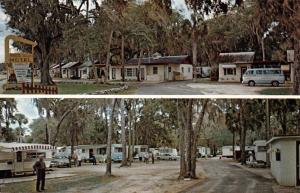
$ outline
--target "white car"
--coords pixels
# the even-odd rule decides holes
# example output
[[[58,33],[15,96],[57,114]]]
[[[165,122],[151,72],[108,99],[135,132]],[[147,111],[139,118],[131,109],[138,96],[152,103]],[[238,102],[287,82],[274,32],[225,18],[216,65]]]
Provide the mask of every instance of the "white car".
[[[166,153],[161,154],[157,155],[157,159],[160,160],[166,160],[177,161],[179,157],[178,156]]]

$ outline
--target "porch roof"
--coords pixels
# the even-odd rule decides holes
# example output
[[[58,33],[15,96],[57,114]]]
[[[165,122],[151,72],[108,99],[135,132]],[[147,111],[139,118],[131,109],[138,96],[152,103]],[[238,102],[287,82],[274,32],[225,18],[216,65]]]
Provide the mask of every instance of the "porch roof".
[[[236,52],[232,53],[221,53],[219,56],[219,63],[227,63],[242,64],[253,63],[253,62],[255,58],[255,52]]]
[[[70,62],[66,64],[62,67],[62,69],[66,69],[71,68],[77,66],[81,64],[81,62]]]
[[[141,64],[144,65],[158,65],[175,64],[192,64],[192,60],[190,56],[186,55],[181,55],[183,56],[170,56],[154,57],[142,58],[141,60]],[[127,65],[138,65],[139,59],[140,58],[134,58],[124,63]]]

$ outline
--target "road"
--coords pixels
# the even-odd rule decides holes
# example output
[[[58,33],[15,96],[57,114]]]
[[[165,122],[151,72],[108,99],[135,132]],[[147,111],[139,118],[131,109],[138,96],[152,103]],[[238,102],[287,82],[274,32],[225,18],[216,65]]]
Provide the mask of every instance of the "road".
[[[252,87],[244,86],[240,84],[232,83],[222,83],[224,84],[218,83],[195,83],[192,81],[178,81],[176,82],[152,83],[142,83],[138,85],[135,85],[137,88],[133,94],[136,95],[256,95],[260,94],[259,92],[270,87]]]
[[[201,165],[204,171],[206,178],[203,183],[201,183],[181,193],[273,193],[272,185],[273,186],[275,181],[268,179],[256,175],[239,167],[235,165],[230,164],[229,162],[217,160],[211,160],[207,161],[201,161]]]

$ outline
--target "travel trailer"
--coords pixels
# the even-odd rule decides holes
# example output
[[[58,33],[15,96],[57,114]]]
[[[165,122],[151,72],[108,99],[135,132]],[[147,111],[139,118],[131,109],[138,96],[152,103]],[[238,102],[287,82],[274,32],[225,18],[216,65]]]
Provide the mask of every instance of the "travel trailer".
[[[93,154],[98,162],[106,162],[107,156],[107,145],[105,144],[101,144],[103,145],[80,145],[79,144],[78,149],[81,149],[82,155],[82,159],[85,160],[89,160]],[[122,153],[122,144],[112,144],[112,150],[111,148],[112,156],[112,161],[115,162],[119,162],[121,161],[123,156]],[[138,156],[143,156],[147,151],[148,153],[148,146],[146,145],[135,145],[134,148],[134,152],[136,152]],[[127,147],[127,153],[128,151],[128,145]]]
[[[258,140],[254,142],[255,148],[254,153],[255,151],[255,158],[258,163],[260,162],[265,163],[267,162],[267,141],[265,140]]]
[[[36,161],[40,155],[43,155],[45,158],[46,167],[49,168],[51,160],[56,148],[54,146],[42,144],[37,144],[17,143],[0,143],[0,174],[5,177],[12,176],[28,172],[33,172],[33,166]]]
[[[211,155],[211,149],[207,147],[199,146],[197,148],[198,157],[201,158],[210,157]]]
[[[222,157],[232,158],[233,156],[233,146],[223,146],[222,149]],[[240,146],[235,146],[235,152],[238,151],[240,151]]]
[[[179,159],[178,153],[177,149],[170,148],[164,147],[163,148],[159,148],[158,152],[159,150],[159,152],[157,156],[155,157],[159,160],[175,160],[175,161]]]

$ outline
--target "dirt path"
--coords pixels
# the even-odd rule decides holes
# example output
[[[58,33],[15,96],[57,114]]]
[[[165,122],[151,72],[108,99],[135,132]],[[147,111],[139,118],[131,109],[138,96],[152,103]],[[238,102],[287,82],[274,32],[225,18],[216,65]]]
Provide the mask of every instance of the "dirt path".
[[[170,162],[166,161],[167,162],[158,162],[154,165],[150,164],[147,165],[143,164],[136,164],[130,168],[115,168],[113,171],[114,174],[118,175],[119,178],[113,182],[105,185],[99,188],[89,191],[91,193],[146,193],[175,193],[188,187],[200,181],[180,181],[177,179],[179,170],[179,163],[171,161]]]
[[[267,179],[243,169],[237,166],[230,164],[229,162],[217,160],[211,160],[207,161],[200,161],[207,177],[205,181],[199,185],[194,186],[194,187],[180,193],[273,193],[273,189],[272,186],[276,184],[273,180]]]

